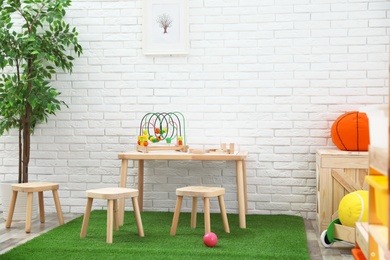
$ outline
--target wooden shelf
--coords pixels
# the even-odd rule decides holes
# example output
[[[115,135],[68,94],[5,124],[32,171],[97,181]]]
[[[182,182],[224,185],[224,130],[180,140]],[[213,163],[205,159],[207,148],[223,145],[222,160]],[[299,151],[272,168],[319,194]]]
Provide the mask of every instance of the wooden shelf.
[[[366,181],[369,185],[369,209],[368,224],[356,223],[356,241],[358,246],[366,258],[370,260],[384,260],[390,252],[389,249],[389,236],[388,217],[389,213],[388,200],[389,200],[388,193],[388,154],[389,156],[387,149],[380,148],[369,146],[369,174],[366,178]],[[367,237],[368,235],[368,245],[366,245]]]
[[[369,157],[370,167],[379,173],[386,176],[388,175],[388,150],[386,149],[375,147],[370,146],[369,149]]]
[[[383,249],[381,250],[387,251],[388,241],[388,227],[387,227],[383,225],[375,225],[369,224],[368,230],[369,230],[370,235],[374,238],[378,245],[379,246]]]
[[[389,196],[390,192],[390,185],[388,179],[390,172],[389,158],[390,140],[389,131],[390,122],[389,120],[390,108],[388,104],[384,111],[382,106],[380,113],[376,116],[374,112],[371,117],[367,114],[369,118],[370,138],[373,144],[377,143],[377,145],[382,141],[381,145],[385,145],[382,147],[377,147],[373,145],[369,145],[369,176],[365,179],[369,185],[368,223],[356,223],[356,240],[357,248],[352,250],[355,259],[360,259],[361,251],[365,258],[371,260],[390,260],[390,235],[389,230],[390,200]],[[379,140],[374,140],[378,137],[376,130],[380,130],[381,135],[382,133],[388,136],[380,136]],[[367,238],[365,233],[367,230],[368,236],[368,245],[366,244]],[[390,77],[390,65],[388,71]],[[390,87],[388,97],[390,98]],[[384,117],[380,116],[384,113]]]
[[[369,259],[368,254],[368,243],[369,239],[368,232],[368,223],[366,222],[357,222],[356,225],[356,244],[358,245],[366,259]]]

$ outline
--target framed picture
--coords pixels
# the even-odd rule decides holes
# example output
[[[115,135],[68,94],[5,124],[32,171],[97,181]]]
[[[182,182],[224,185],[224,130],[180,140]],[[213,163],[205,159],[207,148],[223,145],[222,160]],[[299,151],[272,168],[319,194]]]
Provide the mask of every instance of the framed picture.
[[[183,54],[187,54],[189,45],[188,33],[189,29],[188,20],[188,0],[143,0],[144,4],[143,5],[143,53],[146,55],[162,55]]]

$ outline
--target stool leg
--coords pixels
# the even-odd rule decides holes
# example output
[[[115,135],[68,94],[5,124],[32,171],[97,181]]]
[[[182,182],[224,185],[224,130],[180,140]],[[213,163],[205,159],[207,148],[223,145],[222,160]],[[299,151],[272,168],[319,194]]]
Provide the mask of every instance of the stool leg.
[[[65,224],[64,223],[63,215],[60,202],[58,192],[57,190],[52,190],[52,192],[56,208],[56,210],[60,226],[61,225]]]
[[[209,199],[210,198],[206,197],[204,199],[204,218],[205,230],[205,234],[211,231],[210,218],[210,204]]]
[[[230,229],[229,227],[227,215],[224,200],[223,195],[219,195],[221,196],[218,196],[218,199],[221,212],[222,220],[224,226],[224,230],[226,233],[230,233]]]
[[[93,198],[88,198],[85,212],[83,220],[82,227],[80,234],[81,239],[82,238],[85,238],[87,232],[88,226],[88,224],[90,216],[93,200]]]
[[[6,228],[10,228],[11,226],[13,216],[16,202],[17,196],[18,195],[18,191],[13,191],[12,195],[9,209],[6,224]]]
[[[138,201],[138,197],[132,197],[132,201],[133,205],[134,214],[136,221],[138,231],[138,235],[141,237],[144,237],[144,233],[140,211]]]
[[[198,198],[197,197],[193,197],[192,199],[192,203],[191,220],[191,228],[196,228],[197,211],[197,202]]]
[[[114,213],[113,211],[114,220],[113,218],[114,224],[114,228],[117,232],[119,230],[118,213],[118,206],[117,199],[114,200],[113,209]]]
[[[108,243],[112,243],[113,231],[113,200],[108,200],[107,215],[107,226],[106,231],[107,229],[106,236],[106,242]]]
[[[44,204],[43,192],[41,191],[42,192],[38,192],[38,198],[39,206],[40,222],[43,223],[45,222]]]
[[[27,201],[26,218],[25,231],[26,233],[30,233],[31,229],[32,213],[33,194],[33,193],[34,192],[28,192],[27,195]]]
[[[175,210],[173,218],[172,223],[170,234],[171,235],[175,235],[176,233],[178,223],[179,219],[180,213],[183,197],[184,196],[178,196],[177,199],[176,203]]]

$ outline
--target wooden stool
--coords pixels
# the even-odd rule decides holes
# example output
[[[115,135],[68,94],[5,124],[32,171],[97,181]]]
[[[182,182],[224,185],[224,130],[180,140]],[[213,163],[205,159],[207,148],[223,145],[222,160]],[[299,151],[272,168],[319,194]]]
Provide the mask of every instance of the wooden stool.
[[[112,243],[113,239],[113,225],[115,230],[119,230],[118,213],[118,205],[117,200],[120,199],[131,198],[133,204],[134,214],[137,225],[138,231],[138,235],[143,238],[144,234],[143,227],[138,204],[138,190],[136,189],[121,188],[103,188],[99,189],[87,190],[87,195],[88,199],[81,230],[80,237],[83,238],[86,236],[87,229],[93,201],[93,199],[102,199],[107,200],[107,216],[106,239],[106,243]]]
[[[187,196],[192,197],[191,227],[192,228],[196,228],[197,202],[197,198],[201,196],[204,200],[204,214],[205,234],[211,231],[210,222],[210,205],[209,198],[214,197],[218,197],[219,204],[225,233],[230,233],[230,231],[226,211],[223,196],[225,193],[225,188],[215,187],[191,186],[185,187],[176,189],[177,200],[171,229],[170,234],[175,235],[179,219],[180,211],[182,203],[183,196]]]
[[[56,208],[58,219],[61,226],[64,222],[61,207],[57,190],[59,189],[59,184],[55,183],[45,182],[32,182],[28,183],[13,184],[12,187],[13,192],[11,199],[10,206],[6,223],[6,228],[10,228],[14,212],[18,192],[27,192],[27,200],[26,217],[25,232],[29,234],[31,230],[32,210],[33,196],[33,192],[38,192],[39,206],[40,220],[41,224],[45,222],[44,204],[43,192],[51,190],[52,192]]]

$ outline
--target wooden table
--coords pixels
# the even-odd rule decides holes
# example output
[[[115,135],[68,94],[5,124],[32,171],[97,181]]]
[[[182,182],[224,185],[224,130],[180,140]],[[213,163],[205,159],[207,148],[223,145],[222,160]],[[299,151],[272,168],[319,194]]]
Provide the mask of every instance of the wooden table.
[[[238,202],[239,224],[240,228],[246,228],[247,201],[246,178],[246,160],[248,152],[244,151],[240,151],[234,154],[219,154],[215,153],[195,154],[179,152],[152,151],[148,153],[143,153],[135,151],[131,152],[127,152],[118,154],[118,158],[122,160],[120,180],[120,187],[126,187],[128,166],[128,160],[138,160],[138,177],[139,203],[140,211],[143,211],[143,197],[144,175],[144,160],[172,160],[195,161],[236,161],[236,172],[237,194]],[[119,224],[123,226],[124,210],[124,200],[120,200],[119,205]]]

